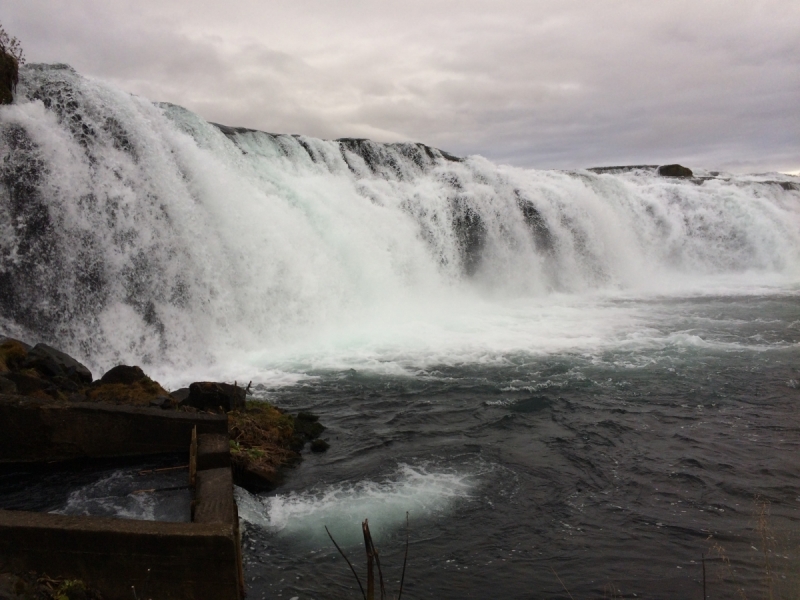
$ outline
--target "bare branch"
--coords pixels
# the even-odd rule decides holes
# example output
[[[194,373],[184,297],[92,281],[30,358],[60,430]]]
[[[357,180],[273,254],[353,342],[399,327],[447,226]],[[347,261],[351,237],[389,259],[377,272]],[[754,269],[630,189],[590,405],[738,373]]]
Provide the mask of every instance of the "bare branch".
[[[402,596],[404,580],[406,568],[408,554],[409,540],[409,514],[407,510],[406,516],[407,522],[406,535],[406,544],[404,560],[401,578],[399,591],[397,600],[400,600]]]
[[[363,587],[357,574],[354,568],[349,560],[334,539],[326,526],[325,525],[325,529],[334,545],[339,552],[346,561],[352,572],[358,584],[362,594],[362,597],[366,600],[366,595],[364,591]]]

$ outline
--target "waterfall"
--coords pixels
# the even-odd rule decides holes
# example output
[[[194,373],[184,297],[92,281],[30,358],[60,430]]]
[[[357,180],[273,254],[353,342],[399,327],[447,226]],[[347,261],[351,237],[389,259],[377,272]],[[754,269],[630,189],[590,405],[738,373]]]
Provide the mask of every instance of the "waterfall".
[[[780,174],[737,176],[696,171],[695,179],[660,178],[651,167],[610,170],[543,171],[500,166],[478,156],[459,158],[418,143],[381,144],[360,139],[322,140],[299,135],[278,135],[209,123],[186,109],[132,96],[103,81],[85,78],[66,65],[28,65],[22,70],[16,103],[0,108],[0,327],[4,332],[35,341],[48,340],[102,368],[120,362],[202,371],[228,355],[293,344],[327,328],[356,321],[387,320],[434,305],[456,313],[469,303],[596,293],[603,290],[666,290],[684,280],[726,275],[773,274],[796,278],[800,265],[800,181]]]

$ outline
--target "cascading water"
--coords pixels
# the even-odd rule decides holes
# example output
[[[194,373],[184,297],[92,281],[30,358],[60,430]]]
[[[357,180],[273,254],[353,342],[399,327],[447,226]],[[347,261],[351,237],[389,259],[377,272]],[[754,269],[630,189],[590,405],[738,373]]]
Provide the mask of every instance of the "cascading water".
[[[245,570],[252,597],[320,597],[334,585],[342,598],[355,591],[323,531],[329,524],[345,545],[357,542],[360,518],[372,518],[385,565],[401,564],[405,510],[411,513],[412,549],[406,588],[413,597],[546,597],[564,597],[554,569],[577,597],[599,597],[609,591],[658,598],[691,597],[699,592],[696,561],[720,539],[749,592],[763,580],[752,558],[752,497],[770,500],[774,528],[792,538],[798,521],[800,424],[797,419],[800,335],[800,180],[781,174],[734,176],[696,170],[694,179],[660,178],[652,167],[542,172],[495,165],[481,157],[458,158],[420,144],[383,144],[351,139],[328,141],[213,125],[181,107],[153,104],[59,66],[32,65],[23,69],[16,104],[0,108],[0,331],[33,342],[45,340],[79,358],[98,374],[117,363],[138,364],[167,387],[202,379],[255,380],[257,393],[293,410],[313,410],[327,424],[331,447],[325,455],[308,457],[276,494],[265,498],[239,492],[240,515],[252,526],[245,528]],[[104,499],[119,477],[77,490],[63,510],[78,511],[88,502],[118,511],[120,502]],[[797,573],[794,549],[774,556],[776,572]]]
[[[714,178],[695,183],[661,178],[644,171],[619,174],[536,171],[497,166],[477,156],[462,160],[420,144],[379,144],[364,140],[327,141],[217,126],[173,105],[154,105],[101,82],[85,79],[68,67],[35,65],[24,68],[17,104],[2,109],[2,185],[0,200],[0,305],[4,329],[19,336],[53,341],[102,368],[118,361],[170,366],[174,372],[207,369],[228,357],[311,339],[333,323],[372,320],[420,322],[433,305],[453,312],[486,300],[543,296],[554,292],[583,293],[601,289],[668,289],[691,277],[746,272],[796,273],[800,260],[800,195],[790,177],[764,184],[764,177]]]

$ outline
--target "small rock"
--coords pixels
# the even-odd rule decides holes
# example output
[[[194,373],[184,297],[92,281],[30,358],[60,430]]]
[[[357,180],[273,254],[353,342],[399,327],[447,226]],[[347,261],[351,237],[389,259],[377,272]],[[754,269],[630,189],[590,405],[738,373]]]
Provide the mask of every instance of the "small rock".
[[[159,406],[163,409],[174,409],[178,407],[178,402],[171,396],[159,396],[155,401],[160,402]]]
[[[149,377],[137,366],[118,365],[105,373],[101,379],[93,383],[86,391],[86,395],[89,401],[142,406],[157,406],[162,407],[166,398],[169,398],[169,394],[160,384]]]
[[[101,377],[100,382],[107,384],[132,384],[142,380],[147,377],[141,368],[137,366],[118,365],[109,370]]]
[[[202,410],[215,410],[221,407],[226,412],[237,410],[243,410],[246,406],[246,393],[244,388],[224,383],[210,382],[195,382],[190,385],[188,398],[182,404]]]
[[[17,394],[17,387],[15,383],[9,379],[4,377],[0,376],[0,394]]]
[[[184,405],[188,399],[190,390],[187,386],[186,388],[181,388],[170,393],[171,397],[176,401],[178,405]]]
[[[303,436],[308,440],[312,440],[318,438],[326,428],[318,422],[319,417],[311,413],[301,412],[295,417],[295,434],[299,434]]]
[[[665,165],[659,166],[657,172],[659,176],[672,177],[689,178],[693,177],[693,172],[689,168],[676,164],[671,164],[669,165]]]
[[[312,452],[319,453],[324,452],[331,446],[328,442],[322,439],[316,439],[311,442],[310,448]]]

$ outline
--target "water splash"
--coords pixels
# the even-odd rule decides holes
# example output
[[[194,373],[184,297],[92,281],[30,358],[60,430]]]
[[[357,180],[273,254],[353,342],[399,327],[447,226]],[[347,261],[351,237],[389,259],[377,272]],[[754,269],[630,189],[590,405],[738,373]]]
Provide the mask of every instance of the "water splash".
[[[402,465],[395,474],[381,481],[364,481],[334,484],[315,490],[264,497],[255,496],[240,488],[235,489],[240,517],[246,522],[269,530],[281,536],[305,543],[327,545],[326,525],[340,544],[352,545],[363,542],[360,524],[365,518],[369,518],[370,528],[376,539],[405,526],[406,512],[416,521],[435,519],[450,513],[458,502],[470,498],[477,484],[475,474]]]

